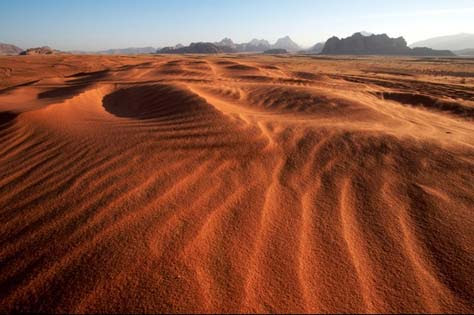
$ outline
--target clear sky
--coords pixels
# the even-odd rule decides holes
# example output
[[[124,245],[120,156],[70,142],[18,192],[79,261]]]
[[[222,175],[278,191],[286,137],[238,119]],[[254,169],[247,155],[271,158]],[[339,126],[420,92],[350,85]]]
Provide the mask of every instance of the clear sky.
[[[474,33],[474,0],[401,0],[395,1],[371,0],[159,0],[0,0],[0,42],[10,43],[25,48],[47,45],[60,50],[96,50],[112,48],[139,47],[147,46],[160,47],[179,43],[188,44],[193,41],[216,41],[228,36],[236,42],[245,42],[255,38],[263,38],[273,42],[278,38],[287,35],[302,46],[310,46],[334,35],[344,37],[363,30],[375,33],[387,33],[390,37],[403,36],[410,43],[430,37],[460,33]]]

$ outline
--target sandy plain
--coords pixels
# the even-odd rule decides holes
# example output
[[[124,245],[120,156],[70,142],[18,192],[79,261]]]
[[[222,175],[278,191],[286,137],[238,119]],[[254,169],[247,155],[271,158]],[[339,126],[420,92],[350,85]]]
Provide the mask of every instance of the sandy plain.
[[[85,312],[418,312],[474,312],[474,59],[381,58],[233,55],[201,56],[62,56],[0,57],[0,311]]]

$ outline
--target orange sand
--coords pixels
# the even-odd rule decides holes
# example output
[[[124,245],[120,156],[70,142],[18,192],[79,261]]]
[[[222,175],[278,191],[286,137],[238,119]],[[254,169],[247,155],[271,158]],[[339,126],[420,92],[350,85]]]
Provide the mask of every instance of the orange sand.
[[[137,57],[63,56],[0,57],[0,311],[93,312],[474,312],[474,60],[446,60],[367,58],[354,59],[223,55],[219,56],[141,56]]]

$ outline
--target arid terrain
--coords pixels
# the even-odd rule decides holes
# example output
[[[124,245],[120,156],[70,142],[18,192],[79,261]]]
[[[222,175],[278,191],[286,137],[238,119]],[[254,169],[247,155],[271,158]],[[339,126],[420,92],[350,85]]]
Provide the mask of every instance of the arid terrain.
[[[79,312],[286,312],[474,312],[474,59],[279,56],[227,55],[83,56],[66,55],[0,57],[0,311]]]

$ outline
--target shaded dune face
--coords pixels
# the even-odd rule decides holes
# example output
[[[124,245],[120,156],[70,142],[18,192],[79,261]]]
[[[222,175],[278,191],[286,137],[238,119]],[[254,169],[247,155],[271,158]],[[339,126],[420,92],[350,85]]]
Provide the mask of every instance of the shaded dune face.
[[[195,119],[207,109],[212,108],[200,97],[184,89],[168,85],[152,85],[148,86],[142,86],[123,88],[105,96],[102,101],[105,109],[109,112],[117,116],[138,119],[154,119],[167,116],[197,115]]]
[[[404,104],[415,106],[427,107],[428,108],[447,112],[462,118],[473,119],[474,117],[474,107],[464,106],[459,103],[440,100],[426,95],[421,94],[399,93],[383,92],[378,95],[387,100],[392,100]]]
[[[0,112],[0,130],[1,130],[8,127],[9,125],[13,123],[13,121],[17,116],[17,114],[10,112]]]
[[[472,105],[470,99],[441,97],[433,89],[435,78],[418,77],[417,89],[424,89],[421,97],[406,80],[407,76],[366,78],[372,62],[383,63],[384,67],[400,67],[404,64],[375,59],[368,64],[349,60],[319,60],[249,56],[227,60],[223,57],[139,57],[131,59],[68,56],[47,58],[25,70],[31,82],[31,69],[49,69],[52,61],[70,65],[60,78],[51,77],[9,89],[0,96],[0,311],[97,313],[218,312],[277,312],[288,313],[357,312],[361,313],[416,312],[473,313],[474,225],[474,128],[468,112]],[[463,85],[438,82],[439,88],[459,97],[468,93]],[[439,105],[441,101],[460,105],[465,111]],[[12,61],[13,74],[23,69]]]

